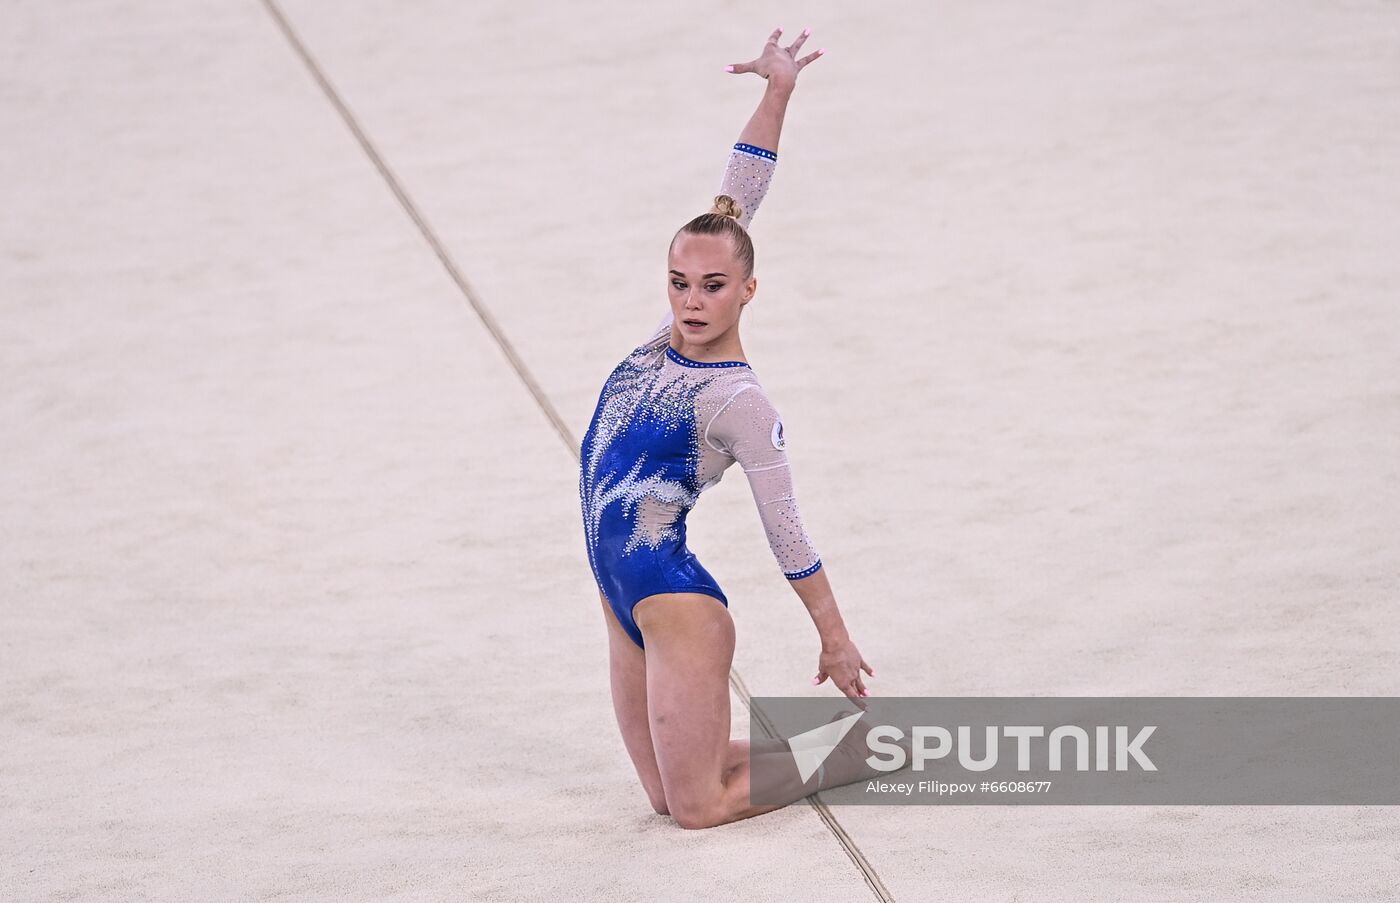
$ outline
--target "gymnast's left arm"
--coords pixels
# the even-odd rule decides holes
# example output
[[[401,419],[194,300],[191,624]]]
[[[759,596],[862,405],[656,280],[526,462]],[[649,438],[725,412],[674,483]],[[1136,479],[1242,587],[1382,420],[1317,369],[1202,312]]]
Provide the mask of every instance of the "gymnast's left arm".
[[[821,559],[803,525],[796,499],[782,420],[761,386],[749,383],[730,396],[705,429],[705,440],[737,461],[746,474],[771,551],[787,580],[804,604],[818,632],[822,646],[814,685],[831,677],[837,688],[854,701],[868,694],[859,671],[874,674],[849,636]]]
[[[778,43],[782,28],[777,28],[771,33],[759,57],[749,62],[729,65],[725,69],[736,74],[754,73],[767,81],[764,94],[731,150],[720,192],[734,198],[741,207],[740,223],[747,229],[765,194],[776,164],[778,145],[787,108],[796,85],[798,74],[806,65],[822,55],[824,48],[798,59],[797,53],[811,32],[806,28],[793,43],[785,47]]]
[[[824,47],[799,59],[796,54],[811,32],[807,28],[790,46],[784,47],[777,43],[782,29],[773,30],[759,57],[749,62],[733,64],[725,68],[734,74],[755,73],[767,81],[764,94],[729,152],[718,192],[735,199],[742,210],[737,220],[748,229],[767,191],[776,167],[778,144],[787,108],[795,87],[798,74],[804,67],[824,53]],[[670,328],[674,316],[668,308],[652,333],[654,341]]]

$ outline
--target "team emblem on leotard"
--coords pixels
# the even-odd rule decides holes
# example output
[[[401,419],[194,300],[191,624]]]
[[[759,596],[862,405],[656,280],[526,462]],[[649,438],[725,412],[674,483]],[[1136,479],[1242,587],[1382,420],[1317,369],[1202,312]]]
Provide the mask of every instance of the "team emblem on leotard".
[[[781,450],[785,448],[785,440],[782,421],[777,419],[774,424],[772,429],[771,438],[772,444],[775,449]]]

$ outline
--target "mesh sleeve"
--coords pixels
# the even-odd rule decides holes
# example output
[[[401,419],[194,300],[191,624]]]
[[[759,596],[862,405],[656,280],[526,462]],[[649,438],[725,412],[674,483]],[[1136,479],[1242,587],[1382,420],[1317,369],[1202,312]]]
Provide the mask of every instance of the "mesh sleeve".
[[[742,209],[738,221],[747,229],[767,192],[771,179],[776,167],[776,152],[741,142],[736,142],[731,150],[722,181],[719,193],[733,197]]]
[[[734,458],[745,472],[772,552],[786,578],[793,580],[811,575],[821,567],[821,560],[804,528],[795,496],[781,418],[760,386],[749,384],[739,389],[713,417],[706,431],[706,439],[712,446]]]
[[[668,307],[660,322],[651,332],[649,338],[642,344],[645,346],[653,343],[660,339],[663,334],[669,332],[673,321],[673,313]]]

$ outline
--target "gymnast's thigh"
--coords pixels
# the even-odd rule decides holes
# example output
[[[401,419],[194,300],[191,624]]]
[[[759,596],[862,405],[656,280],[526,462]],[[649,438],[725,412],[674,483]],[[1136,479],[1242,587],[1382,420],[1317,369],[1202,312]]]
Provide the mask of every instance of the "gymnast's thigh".
[[[625,747],[654,810],[661,814],[668,814],[663,784],[656,761],[650,726],[647,701],[647,678],[646,655],[623,628],[605,595],[600,588],[599,595],[609,632],[610,680],[614,709]]]
[[[701,643],[707,651],[727,662],[732,661],[734,634],[734,625],[725,600],[707,587],[699,586],[693,588],[655,593],[638,600],[632,608],[632,618],[649,654],[653,651],[654,637],[665,635],[669,646],[676,637],[683,643]]]

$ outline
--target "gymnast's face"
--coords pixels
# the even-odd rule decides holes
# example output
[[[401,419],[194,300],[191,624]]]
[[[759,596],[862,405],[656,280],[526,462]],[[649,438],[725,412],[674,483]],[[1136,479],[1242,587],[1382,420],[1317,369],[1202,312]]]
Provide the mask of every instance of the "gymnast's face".
[[[701,344],[713,342],[737,326],[742,308],[752,297],[758,280],[752,276],[746,279],[734,256],[732,242],[727,236],[680,233],[673,243],[668,256],[668,291],[675,322],[685,340]]]

